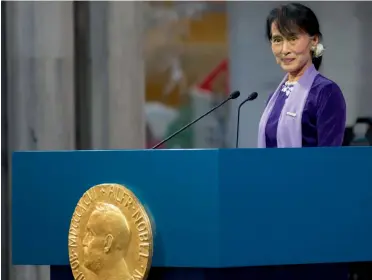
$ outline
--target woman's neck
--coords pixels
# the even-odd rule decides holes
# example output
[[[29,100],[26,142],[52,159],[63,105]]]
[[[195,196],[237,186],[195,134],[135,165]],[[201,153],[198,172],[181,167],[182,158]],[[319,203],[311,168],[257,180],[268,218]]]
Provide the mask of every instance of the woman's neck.
[[[310,61],[306,63],[303,67],[298,70],[294,72],[289,73],[288,76],[288,80],[289,82],[293,82],[298,81],[308,68],[309,67],[312,65],[312,61],[310,59]]]

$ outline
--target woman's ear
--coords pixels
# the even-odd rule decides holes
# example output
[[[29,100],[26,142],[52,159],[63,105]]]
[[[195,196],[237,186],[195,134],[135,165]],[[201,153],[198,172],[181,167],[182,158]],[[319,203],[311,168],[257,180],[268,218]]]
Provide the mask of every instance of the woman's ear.
[[[319,42],[319,37],[320,36],[316,35],[312,37],[311,40],[311,47],[314,48],[316,47]]]

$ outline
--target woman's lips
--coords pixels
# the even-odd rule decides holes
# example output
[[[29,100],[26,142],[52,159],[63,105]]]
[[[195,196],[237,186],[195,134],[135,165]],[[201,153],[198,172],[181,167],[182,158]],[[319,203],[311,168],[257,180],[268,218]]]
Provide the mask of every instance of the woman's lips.
[[[287,64],[292,62],[293,60],[294,62],[294,58],[286,58],[281,60],[283,61],[283,62]]]

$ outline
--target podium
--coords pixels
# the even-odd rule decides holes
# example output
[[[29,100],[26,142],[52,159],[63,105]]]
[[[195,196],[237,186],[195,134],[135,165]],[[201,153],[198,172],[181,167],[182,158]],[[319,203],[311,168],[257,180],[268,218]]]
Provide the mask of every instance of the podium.
[[[184,271],[179,275],[186,275],[186,270],[193,270],[194,277],[171,279],[207,279],[206,274],[199,271],[280,265],[359,262],[372,260],[372,148],[366,147],[342,148],[271,149],[154,150],[17,152],[13,153],[12,196],[12,264],[17,265],[51,265],[53,279],[57,279],[59,273],[65,272],[63,279],[70,279],[67,237],[72,214],[81,195],[92,186],[104,183],[119,183],[130,189],[148,210],[154,221],[154,251],[152,266],[154,270],[164,269]]]

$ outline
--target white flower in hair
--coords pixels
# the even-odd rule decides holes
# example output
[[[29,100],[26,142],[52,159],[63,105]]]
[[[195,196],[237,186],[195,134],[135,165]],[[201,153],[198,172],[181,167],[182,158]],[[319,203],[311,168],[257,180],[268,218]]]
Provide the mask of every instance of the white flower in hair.
[[[318,43],[316,47],[314,49],[314,54],[313,52],[314,57],[318,57],[317,58],[322,56],[325,50],[324,46],[320,43]]]

